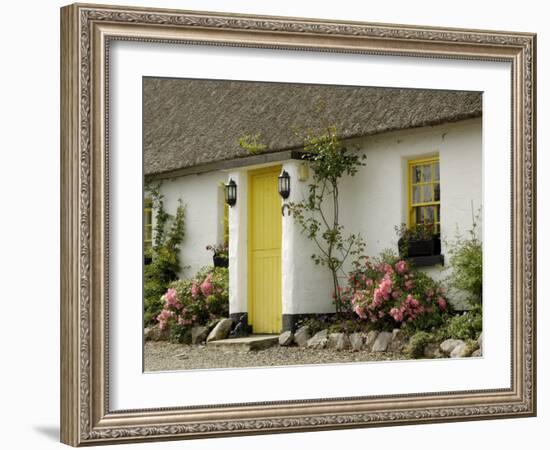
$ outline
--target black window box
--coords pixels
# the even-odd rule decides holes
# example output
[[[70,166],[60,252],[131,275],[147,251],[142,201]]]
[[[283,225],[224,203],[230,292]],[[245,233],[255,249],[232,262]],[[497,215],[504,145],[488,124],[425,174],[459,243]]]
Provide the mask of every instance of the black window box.
[[[229,260],[228,257],[224,256],[214,255],[213,257],[213,261],[214,267],[222,267],[227,268],[229,264]]]
[[[419,240],[410,240],[405,242],[401,237],[398,242],[398,246],[400,257],[417,257],[439,255],[441,252],[441,241],[439,236],[435,236],[431,239]]]
[[[439,265],[444,265],[444,255],[438,254],[440,255],[418,256],[412,257],[408,257],[407,260],[415,267],[425,267]]]

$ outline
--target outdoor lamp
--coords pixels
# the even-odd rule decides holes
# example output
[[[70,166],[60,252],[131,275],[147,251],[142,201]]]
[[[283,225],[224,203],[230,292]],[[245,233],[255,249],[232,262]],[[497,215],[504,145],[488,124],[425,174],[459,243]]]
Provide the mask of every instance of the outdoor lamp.
[[[237,186],[234,180],[230,178],[230,181],[224,186],[225,196],[225,202],[231,207],[232,207],[236,204],[237,196]]]
[[[289,197],[290,193],[290,176],[284,169],[283,172],[279,175],[278,180],[278,191],[281,197],[285,200]]]

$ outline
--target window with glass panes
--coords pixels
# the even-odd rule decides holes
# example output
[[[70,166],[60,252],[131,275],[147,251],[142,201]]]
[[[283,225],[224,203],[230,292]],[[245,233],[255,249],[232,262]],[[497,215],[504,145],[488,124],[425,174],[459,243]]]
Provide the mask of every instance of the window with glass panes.
[[[152,236],[153,232],[152,215],[152,207],[153,209],[152,199],[146,198],[144,201],[144,249],[152,248]]]
[[[409,161],[409,226],[412,227],[418,224],[433,224],[436,233],[440,233],[440,182],[439,157],[432,157],[432,158],[413,160]]]

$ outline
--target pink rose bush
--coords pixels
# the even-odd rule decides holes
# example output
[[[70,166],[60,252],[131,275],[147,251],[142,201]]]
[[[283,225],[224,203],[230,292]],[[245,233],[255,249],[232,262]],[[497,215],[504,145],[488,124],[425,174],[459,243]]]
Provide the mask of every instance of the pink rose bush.
[[[390,329],[398,327],[405,323],[419,329],[428,329],[442,324],[444,316],[448,314],[449,307],[442,288],[434,280],[424,273],[412,268],[408,262],[395,256],[387,256],[380,260],[372,260],[366,257],[355,263],[355,267],[348,277],[348,286],[342,291],[342,300],[360,319],[370,322],[375,328],[384,329]]]
[[[213,292],[212,277],[212,273],[210,273],[204,280],[201,284],[200,287],[201,293],[206,297],[210,296]]]
[[[207,267],[200,270],[192,280],[179,280],[172,283],[170,287],[162,297],[163,309],[156,318],[162,330],[170,328],[178,340],[193,326],[202,325],[221,317],[227,317],[229,313],[228,268],[219,268]]]

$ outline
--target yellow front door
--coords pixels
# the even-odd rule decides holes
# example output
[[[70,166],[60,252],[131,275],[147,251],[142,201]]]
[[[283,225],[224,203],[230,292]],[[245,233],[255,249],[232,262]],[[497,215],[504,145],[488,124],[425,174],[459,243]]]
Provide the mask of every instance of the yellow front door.
[[[248,226],[249,280],[248,309],[249,323],[253,326],[253,333],[279,333],[282,327],[281,272],[281,203],[277,189],[278,183],[277,178],[281,170],[280,166],[250,171],[249,176],[249,193]]]

